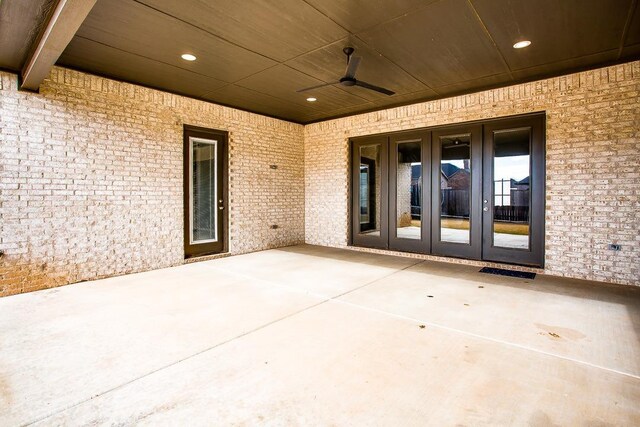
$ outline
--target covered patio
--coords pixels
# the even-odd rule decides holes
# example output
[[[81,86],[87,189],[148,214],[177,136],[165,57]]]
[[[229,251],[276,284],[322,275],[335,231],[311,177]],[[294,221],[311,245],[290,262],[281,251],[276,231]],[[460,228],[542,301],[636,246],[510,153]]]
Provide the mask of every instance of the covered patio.
[[[477,267],[302,245],[83,283],[0,299],[0,366],[4,367],[0,390],[3,425],[159,425],[187,419],[190,425],[532,425],[637,425],[640,421],[640,289],[538,275],[534,281],[479,273]]]

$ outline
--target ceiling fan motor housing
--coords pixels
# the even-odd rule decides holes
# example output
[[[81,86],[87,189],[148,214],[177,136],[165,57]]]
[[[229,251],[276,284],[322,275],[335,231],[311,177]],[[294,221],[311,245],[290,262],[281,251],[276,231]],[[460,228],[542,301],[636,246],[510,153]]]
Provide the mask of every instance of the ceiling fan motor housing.
[[[339,80],[339,81],[341,85],[346,86],[354,86],[356,83],[356,78],[344,77]]]

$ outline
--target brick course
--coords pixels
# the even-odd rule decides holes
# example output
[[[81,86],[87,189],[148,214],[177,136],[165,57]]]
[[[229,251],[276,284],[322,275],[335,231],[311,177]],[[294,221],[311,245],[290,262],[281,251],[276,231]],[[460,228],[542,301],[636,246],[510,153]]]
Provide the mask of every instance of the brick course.
[[[14,74],[0,73],[0,215],[1,219],[0,248],[5,254],[0,260],[0,296],[36,290],[91,279],[183,264],[183,166],[182,162],[183,124],[226,130],[229,134],[230,253],[236,254],[304,242],[303,126],[133,85],[56,67],[42,86],[39,94],[17,91],[17,80]],[[272,164],[278,165],[276,171],[268,167]]]
[[[546,183],[546,236],[545,273],[562,276],[631,285],[640,285],[640,61],[465,95],[316,123],[305,127],[305,222],[307,243],[346,248],[349,228],[348,219],[348,139],[352,137],[543,111],[546,115],[547,178]],[[606,248],[609,242],[622,244],[622,252],[613,252]],[[419,256],[420,258],[446,260],[440,257]],[[475,262],[449,260],[458,263],[482,264]]]

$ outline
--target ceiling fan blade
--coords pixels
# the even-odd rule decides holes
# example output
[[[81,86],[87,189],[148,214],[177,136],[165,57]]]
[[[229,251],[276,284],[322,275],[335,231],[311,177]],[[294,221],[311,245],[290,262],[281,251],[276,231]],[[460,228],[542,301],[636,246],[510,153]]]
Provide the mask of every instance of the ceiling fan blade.
[[[361,59],[360,57],[350,57],[345,73],[345,77],[352,78],[354,78],[358,67],[360,63]]]
[[[320,88],[337,84],[337,82],[333,82],[335,83],[325,83],[318,85],[309,87],[295,91],[298,93],[305,92],[311,90]]]
[[[364,82],[357,80],[356,81],[355,85],[379,92],[390,96],[396,94],[393,91]]]

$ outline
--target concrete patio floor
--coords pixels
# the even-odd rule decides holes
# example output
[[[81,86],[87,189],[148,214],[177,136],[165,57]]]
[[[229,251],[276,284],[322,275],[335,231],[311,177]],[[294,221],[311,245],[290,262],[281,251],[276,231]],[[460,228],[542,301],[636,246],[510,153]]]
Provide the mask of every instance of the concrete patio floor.
[[[528,280],[477,273],[480,268],[310,246],[295,246],[73,285],[0,299],[0,425],[391,425],[395,426],[512,425],[548,426],[557,425],[640,425],[640,289],[541,276]]]

